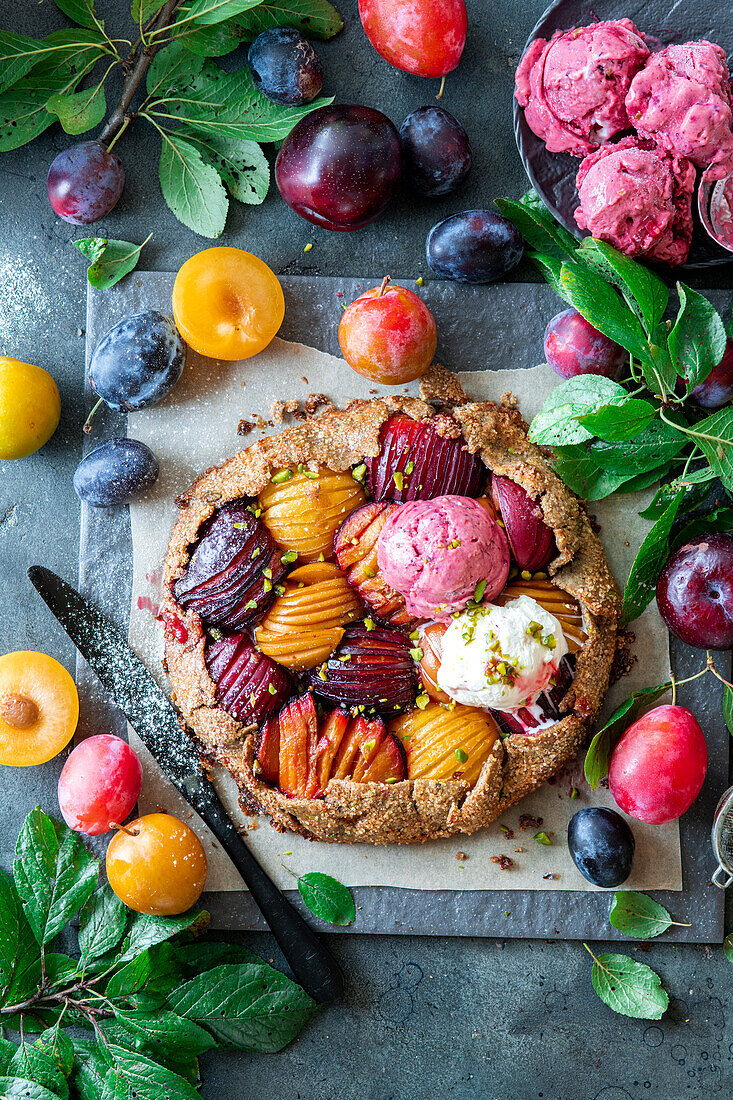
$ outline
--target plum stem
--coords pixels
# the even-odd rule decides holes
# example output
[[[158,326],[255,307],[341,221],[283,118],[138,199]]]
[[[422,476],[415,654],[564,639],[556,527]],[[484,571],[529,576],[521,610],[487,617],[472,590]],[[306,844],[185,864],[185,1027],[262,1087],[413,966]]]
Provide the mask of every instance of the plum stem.
[[[720,674],[714,665],[712,656],[708,650],[707,655],[707,664],[705,672],[709,670],[726,688],[733,690],[733,685]]]
[[[139,830],[133,830],[123,824],[115,822],[109,822],[110,829],[117,831],[121,831],[131,837],[137,837],[139,834]]]
[[[391,276],[387,275],[383,279],[378,292],[377,296],[378,298],[383,296],[389,283],[391,282]]]
[[[446,79],[446,75],[442,75],[441,81],[438,93],[436,95],[436,100],[441,100],[443,97],[445,87]]]
[[[90,411],[86,420],[83,426],[83,430],[85,434],[90,434],[92,429],[91,426],[91,421],[103,400],[100,396]]]
[[[124,82],[121,96],[117,105],[111,113],[97,140],[109,147],[109,143],[117,138],[128,121],[127,115],[139,86],[144,79],[160,44],[149,42],[140,49],[140,44],[135,47],[128,61],[137,56]],[[167,28],[182,0],[167,0],[154,23],[153,33]]]

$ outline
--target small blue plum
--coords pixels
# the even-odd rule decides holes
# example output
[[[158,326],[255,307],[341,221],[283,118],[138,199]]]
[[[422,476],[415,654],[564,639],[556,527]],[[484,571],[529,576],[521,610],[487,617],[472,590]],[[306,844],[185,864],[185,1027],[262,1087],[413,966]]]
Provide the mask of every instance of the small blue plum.
[[[255,87],[267,98],[275,103],[301,105],[312,102],[320,93],[323,82],[323,74],[320,60],[312,46],[294,27],[273,27],[261,33],[250,45],[247,57]]]
[[[428,235],[426,245],[427,262],[432,270],[441,277],[460,282],[480,284],[492,282],[508,273],[521,259],[523,251],[522,236],[513,224],[499,214],[486,210],[467,210],[453,215],[433,226]]]
[[[414,111],[405,119],[399,131],[404,161],[406,178],[414,190],[423,195],[433,197],[452,193],[458,189],[468,176],[472,165],[472,151],[466,131],[454,116],[444,109],[436,106],[425,106]]]
[[[126,438],[112,438],[97,446],[82,459],[75,472],[73,482],[75,492],[81,500],[96,507],[109,507],[126,503],[150,488],[158,478],[159,464],[155,455],[142,441]]]
[[[613,888],[623,883],[630,875],[634,858],[635,842],[633,834],[627,822],[615,811],[600,807],[588,807],[580,810],[573,815],[568,825],[568,848],[576,867],[587,880],[600,887]]]
[[[186,346],[172,320],[154,309],[126,317],[103,336],[93,352],[89,369],[89,378],[93,389],[111,408],[119,410],[132,410],[156,404],[170,392],[180,378],[186,360]]]
[[[92,140],[76,144],[58,154],[52,163],[47,177],[47,190],[49,201],[56,214],[71,224],[86,225],[97,221],[105,216],[114,208],[123,191],[125,179],[124,169],[120,158],[100,141]]]

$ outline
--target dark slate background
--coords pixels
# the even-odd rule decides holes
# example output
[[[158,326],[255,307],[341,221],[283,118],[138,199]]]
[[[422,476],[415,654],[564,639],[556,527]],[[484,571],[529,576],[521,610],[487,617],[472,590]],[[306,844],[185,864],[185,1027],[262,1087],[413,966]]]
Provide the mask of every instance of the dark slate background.
[[[628,951],[661,972],[673,1003],[663,1022],[652,1024],[612,1015],[590,988],[590,959],[578,943],[332,935],[329,939],[348,973],[347,1002],[319,1014],[291,1049],[277,1056],[208,1056],[203,1059],[204,1097],[318,1100],[466,1098],[528,1100],[664,1100],[732,1093],[731,970],[719,946],[709,948],[652,944],[647,954],[629,942]],[[84,232],[56,219],[45,198],[45,176],[52,158],[71,141],[55,127],[28,147],[0,157],[0,352],[46,366],[58,381],[63,403],[62,422],[53,440],[41,453],[17,464],[0,462],[0,644],[2,651],[36,647],[53,653],[73,669],[72,648],[31,591],[24,572],[37,559],[71,579],[76,575],[79,513],[70,480],[81,449],[85,297],[84,264],[68,242]],[[513,141],[511,114],[512,74],[527,35],[545,5],[542,0],[469,0],[470,37],[459,71],[449,78],[444,104],[467,125],[475,150],[475,173],[461,196],[423,203],[401,195],[380,223],[354,234],[328,234],[299,219],[272,194],[261,209],[232,205],[224,241],[264,255],[278,273],[375,276],[388,273],[406,280],[424,273],[424,237],[431,224],[455,210],[488,204],[496,195],[519,197],[526,183]],[[156,178],[157,140],[142,124],[130,129],[118,146],[129,180],[117,209],[96,228],[108,236],[138,241],[155,232],[145,252],[145,267],[171,271],[204,243],[175,220],[161,199]],[[339,99],[378,106],[398,124],[409,111],[431,101],[438,85],[394,71],[374,53],[362,34],[354,0],[339,0],[347,28],[333,43],[318,45],[326,73],[326,89]],[[53,811],[58,763],[0,776],[0,838],[2,864],[8,866],[20,816],[38,801]],[[50,0],[0,0],[0,27],[38,36],[68,25]],[[121,34],[129,25],[126,0],[98,0],[98,9]],[[268,936],[251,934],[245,941],[277,963],[276,949]],[[709,285],[733,286],[730,268],[715,270]],[[523,266],[514,278],[534,278]],[[638,14],[621,6],[616,15]]]

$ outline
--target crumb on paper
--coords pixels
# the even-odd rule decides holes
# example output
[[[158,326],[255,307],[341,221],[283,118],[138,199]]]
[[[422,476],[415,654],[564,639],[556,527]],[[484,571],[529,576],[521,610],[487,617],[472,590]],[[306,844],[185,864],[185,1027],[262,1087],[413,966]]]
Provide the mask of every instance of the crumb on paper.
[[[308,378],[304,376],[301,376],[301,381],[306,384],[309,384]]]
[[[296,398],[286,401],[277,400],[272,403],[271,410],[271,415],[275,425],[281,425],[285,416],[288,415],[297,420],[301,420],[305,419],[305,413],[302,408],[300,403]]]
[[[255,418],[256,427],[261,430],[267,426],[266,422],[262,416],[258,414],[254,414]]]
[[[506,391],[500,398],[499,404],[504,408],[511,409],[517,409],[519,401],[516,395],[510,391]]]
[[[517,853],[522,853],[527,852],[525,848],[521,846],[515,846],[514,850],[516,854]]]
[[[491,862],[499,865],[501,871],[510,869],[514,865],[514,861],[509,857],[504,854],[501,854],[497,856],[491,856]]]
[[[526,813],[520,815],[519,820],[519,826],[522,831],[530,828],[539,829],[543,823],[543,818]]]
[[[467,854],[462,851],[458,851],[455,856],[456,860],[466,862],[469,858],[468,854]]]
[[[314,416],[318,409],[324,407],[332,409],[336,408],[330,398],[325,393],[312,393],[307,396],[305,403],[305,412],[310,417]]]
[[[238,424],[237,433],[240,436],[245,436],[251,433],[254,427],[253,423],[245,419],[241,419]]]

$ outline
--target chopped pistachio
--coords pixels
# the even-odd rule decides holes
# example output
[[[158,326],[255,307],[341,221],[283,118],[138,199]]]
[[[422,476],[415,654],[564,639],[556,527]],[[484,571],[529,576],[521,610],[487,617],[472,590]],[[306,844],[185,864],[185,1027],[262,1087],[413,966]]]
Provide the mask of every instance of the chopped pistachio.
[[[554,634],[550,633],[542,637],[542,644],[547,648],[551,650],[555,649],[557,645],[557,642]]]
[[[276,595],[280,596],[284,595],[285,591],[285,587],[279,584],[275,584],[274,589]]]
[[[252,599],[251,599],[247,602],[246,606],[246,610],[251,610],[256,608],[257,606],[256,600]]]
[[[408,635],[409,639],[414,641],[419,639],[420,635],[419,630],[415,629]]]
[[[267,578],[263,578],[263,589],[265,593],[269,593],[273,588],[272,581]]]
[[[408,477],[414,472],[415,465],[413,460],[408,460],[405,467],[405,473]]]
[[[362,745],[362,753],[366,756],[374,750],[376,744],[376,740],[370,740]]]
[[[395,471],[393,475],[393,480],[395,485],[398,490],[402,490],[404,486],[404,477],[403,473],[399,471]]]
[[[235,521],[232,525],[235,529],[245,529],[246,525],[244,523]]]
[[[297,559],[297,552],[293,550],[289,550],[282,555],[280,560],[284,564],[289,564],[295,562]]]
[[[313,247],[313,243],[312,242],[308,242],[304,247],[304,252],[307,253],[311,251]]]
[[[270,580],[272,579],[272,569],[268,567],[267,567],[263,569],[263,576]]]
[[[293,471],[289,468],[285,468],[271,477],[271,483],[276,484],[281,484],[289,480],[293,477]]]
[[[318,670],[318,675],[323,681],[327,681],[328,678],[327,673],[325,666],[321,666]]]
[[[576,800],[579,796],[579,792],[577,788],[573,786],[570,791],[570,796],[571,800]]]
[[[468,761],[468,754],[462,748],[457,748],[454,753],[455,756],[459,763],[464,764]]]
[[[414,661],[419,662],[423,659],[424,653],[423,649],[419,647],[414,648],[410,649],[410,654]]]
[[[359,482],[363,482],[366,474],[366,463],[361,463],[352,469],[352,476],[355,480]]]
[[[547,846],[552,846],[552,841],[546,832],[544,830],[535,834],[533,839],[540,844]]]
[[[428,704],[429,700],[429,696],[425,693],[420,693],[416,698],[415,702],[417,707],[422,710],[425,709]]]
[[[385,783],[388,784],[394,784],[398,782],[397,778],[395,777],[389,777],[385,779]]]
[[[218,628],[214,626],[209,627],[207,632],[212,639],[216,641],[220,640],[223,636],[223,632]]]
[[[368,632],[374,629],[376,625],[374,620],[369,617],[364,619],[364,624]]]
[[[268,690],[271,695],[276,695],[277,691],[277,690],[273,683],[268,684]]]
[[[531,572],[525,569],[526,570],[522,570],[520,575],[523,580],[531,580],[532,576]]]
[[[255,547],[252,552],[251,555],[251,559],[255,559],[262,551],[261,552],[261,547]]]
[[[478,582],[475,589],[473,598],[476,603],[480,603],[483,598],[487,583],[485,579]]]

